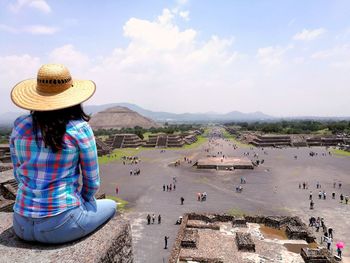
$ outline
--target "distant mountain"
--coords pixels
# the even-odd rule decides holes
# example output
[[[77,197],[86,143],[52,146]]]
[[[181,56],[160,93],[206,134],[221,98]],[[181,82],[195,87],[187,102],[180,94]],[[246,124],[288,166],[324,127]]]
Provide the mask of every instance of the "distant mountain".
[[[222,122],[227,121],[246,121],[271,120],[276,118],[265,114],[261,112],[247,113],[243,113],[238,111],[234,111],[224,114],[217,113],[213,112],[201,113],[186,113],[178,114],[166,112],[159,112],[147,110],[138,106],[134,104],[126,103],[116,103],[114,104],[97,105],[89,106],[84,106],[87,113],[93,114],[104,109],[115,106],[119,106],[126,107],[138,113],[155,121],[160,122],[213,122],[218,121]]]
[[[95,114],[106,109],[118,106],[125,107],[157,122],[176,122],[181,123],[198,122],[198,123],[213,122],[246,121],[276,121],[284,119],[287,120],[317,120],[321,121],[328,120],[350,120],[350,117],[320,117],[316,116],[286,117],[274,117],[261,112],[245,113],[237,111],[233,111],[223,114],[214,112],[198,113],[186,113],[178,114],[166,112],[151,111],[130,103],[109,103],[111,104],[95,105],[84,105],[85,111],[90,114]],[[19,112],[8,112],[0,115],[0,126],[12,126],[14,120],[23,113]]]

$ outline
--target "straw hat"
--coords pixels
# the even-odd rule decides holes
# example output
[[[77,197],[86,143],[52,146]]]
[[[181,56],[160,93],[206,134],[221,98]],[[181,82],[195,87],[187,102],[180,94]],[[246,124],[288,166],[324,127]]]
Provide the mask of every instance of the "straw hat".
[[[89,80],[73,80],[68,69],[64,65],[58,64],[46,64],[41,66],[37,75],[37,79],[30,79],[22,81],[19,83],[12,89],[11,96],[12,101],[18,106],[25,109],[39,111],[46,111],[62,109],[79,104],[89,99],[94,93],[96,88],[94,82]]]

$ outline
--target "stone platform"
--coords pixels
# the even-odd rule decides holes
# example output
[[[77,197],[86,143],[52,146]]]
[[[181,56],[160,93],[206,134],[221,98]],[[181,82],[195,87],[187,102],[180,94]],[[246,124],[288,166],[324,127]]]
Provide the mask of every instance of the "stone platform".
[[[63,245],[43,245],[36,243],[23,242],[14,234],[12,226],[12,213],[0,213],[0,263],[7,263],[11,262],[22,263],[29,263],[33,262],[37,263],[58,262],[71,263],[75,262],[94,263],[107,263],[111,262],[126,263],[133,263],[132,241],[130,223],[117,215],[101,228],[85,238],[74,242]]]

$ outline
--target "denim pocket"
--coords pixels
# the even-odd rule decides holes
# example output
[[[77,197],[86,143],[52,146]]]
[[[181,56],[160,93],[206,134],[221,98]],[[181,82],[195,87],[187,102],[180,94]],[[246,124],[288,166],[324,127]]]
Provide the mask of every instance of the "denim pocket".
[[[62,243],[71,241],[79,238],[85,236],[85,231],[77,222],[78,218],[82,215],[77,211],[73,211],[67,215],[61,222],[58,221],[54,218],[50,219],[47,225],[42,227],[39,231],[39,235],[37,237],[38,241],[48,243]]]

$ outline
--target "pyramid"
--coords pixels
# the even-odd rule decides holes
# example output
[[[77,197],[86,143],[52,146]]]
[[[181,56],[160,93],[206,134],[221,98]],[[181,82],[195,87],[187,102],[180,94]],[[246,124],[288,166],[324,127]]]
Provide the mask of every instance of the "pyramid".
[[[103,129],[115,129],[130,128],[134,128],[135,126],[139,126],[143,128],[148,129],[152,127],[160,127],[157,123],[150,119],[145,117],[134,111],[133,111],[126,107],[116,106],[118,107],[113,107],[97,113],[93,115],[89,123],[94,130]]]

